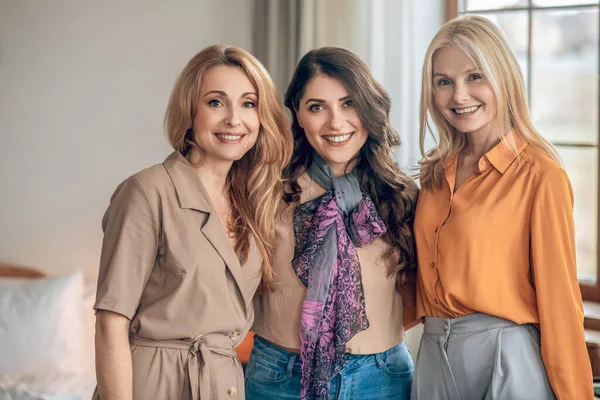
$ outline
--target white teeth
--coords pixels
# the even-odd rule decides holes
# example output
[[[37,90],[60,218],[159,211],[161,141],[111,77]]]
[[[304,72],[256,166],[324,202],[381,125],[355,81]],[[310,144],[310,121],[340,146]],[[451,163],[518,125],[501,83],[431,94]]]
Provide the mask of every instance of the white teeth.
[[[454,110],[457,114],[461,115],[470,114],[476,111],[480,106],[475,106],[471,107],[465,108],[460,109],[456,108]]]
[[[227,140],[236,140],[240,139],[243,135],[229,135],[217,134],[218,137]]]
[[[334,136],[323,136],[324,139],[331,142],[343,142],[349,139],[351,135],[352,134],[346,134],[348,135]]]

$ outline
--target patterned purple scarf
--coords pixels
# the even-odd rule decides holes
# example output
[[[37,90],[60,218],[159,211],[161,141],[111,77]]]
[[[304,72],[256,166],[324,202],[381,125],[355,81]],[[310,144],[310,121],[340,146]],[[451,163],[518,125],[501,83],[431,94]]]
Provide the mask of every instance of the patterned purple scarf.
[[[314,200],[298,205],[294,215],[295,251],[292,265],[297,275],[307,287],[301,318],[301,355],[302,363],[301,396],[302,400],[327,399],[330,380],[343,368],[346,343],[357,333],[368,328],[360,264],[355,246],[360,247],[372,242],[387,230],[372,200],[361,192],[358,180],[354,173],[333,179],[333,171],[319,155],[314,153],[313,162],[308,172],[312,179],[328,191]]]

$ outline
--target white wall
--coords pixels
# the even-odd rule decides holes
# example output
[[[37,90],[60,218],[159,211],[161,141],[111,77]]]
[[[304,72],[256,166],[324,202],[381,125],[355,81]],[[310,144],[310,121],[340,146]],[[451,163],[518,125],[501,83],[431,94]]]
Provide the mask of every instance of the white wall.
[[[132,173],[163,160],[171,152],[162,132],[162,119],[173,81],[185,64],[196,52],[213,43],[227,43],[251,50],[253,0],[180,0],[173,2],[158,0],[0,0],[0,261],[31,265],[54,275],[82,267],[90,278],[94,278],[97,272],[102,235],[100,225],[102,215],[117,184]]]

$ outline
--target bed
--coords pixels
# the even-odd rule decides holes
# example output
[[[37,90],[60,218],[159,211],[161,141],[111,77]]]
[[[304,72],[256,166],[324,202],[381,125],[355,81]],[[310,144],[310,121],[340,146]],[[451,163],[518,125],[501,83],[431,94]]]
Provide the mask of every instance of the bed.
[[[0,400],[90,400],[95,385],[94,354],[94,326],[95,320],[93,307],[96,283],[84,281],[82,271],[77,271],[56,277],[49,277],[35,268],[0,263]],[[253,342],[253,335],[251,332],[238,349],[238,357],[246,365]]]
[[[94,312],[92,308],[95,294],[95,284],[84,282],[82,271],[77,271],[56,277],[49,277],[34,268],[0,263],[0,400],[69,400],[90,399],[95,385],[93,337],[94,333]]]

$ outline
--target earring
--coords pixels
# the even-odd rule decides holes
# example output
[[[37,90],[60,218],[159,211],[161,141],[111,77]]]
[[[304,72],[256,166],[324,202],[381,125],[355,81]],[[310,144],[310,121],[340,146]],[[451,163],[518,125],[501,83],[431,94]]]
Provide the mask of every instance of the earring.
[[[186,139],[193,140],[193,127],[190,127],[186,132],[185,137]]]

